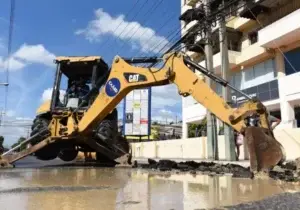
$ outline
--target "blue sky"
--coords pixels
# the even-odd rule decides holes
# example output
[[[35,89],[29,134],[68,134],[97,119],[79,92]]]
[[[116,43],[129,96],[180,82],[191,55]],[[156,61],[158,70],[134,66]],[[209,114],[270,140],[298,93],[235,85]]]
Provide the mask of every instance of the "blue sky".
[[[170,32],[180,28],[180,23],[178,19],[180,14],[180,1],[168,0],[158,1],[139,0],[132,13],[127,14],[137,0],[125,1],[118,0],[102,1],[91,1],[67,0],[58,0],[44,1],[32,0],[30,1],[16,1],[15,18],[12,46],[12,57],[10,61],[8,106],[5,120],[10,121],[14,124],[30,124],[35,115],[35,111],[43,101],[49,98],[53,83],[54,67],[52,61],[55,56],[62,55],[102,55],[109,65],[116,54],[126,57],[135,56],[154,56],[165,44],[170,45]],[[181,119],[181,99],[177,94],[177,90],[172,86],[153,88],[152,105],[152,115],[155,120],[175,119],[176,114]],[[9,20],[10,0],[3,0],[0,9],[0,82],[5,82],[5,67],[7,63],[7,48]],[[6,136],[6,144],[10,145],[17,140],[18,136],[26,134],[26,129],[22,127],[0,127],[0,135]],[[0,109],[4,106],[4,88],[0,86]],[[157,4],[159,4],[158,9],[147,12]],[[141,10],[141,6],[147,1],[146,5]],[[167,22],[166,27],[161,26]],[[122,117],[121,111],[118,117]],[[120,24],[118,30],[115,28]]]

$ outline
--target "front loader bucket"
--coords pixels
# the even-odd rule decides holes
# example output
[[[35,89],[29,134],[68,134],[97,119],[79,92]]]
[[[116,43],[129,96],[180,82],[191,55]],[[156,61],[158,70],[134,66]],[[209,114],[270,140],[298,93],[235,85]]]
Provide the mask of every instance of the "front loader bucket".
[[[285,152],[282,145],[274,138],[273,134],[268,130],[264,128],[258,127],[247,127],[245,130],[245,137],[246,143],[248,147],[250,158],[250,165],[251,171],[255,172],[264,171],[268,171],[278,164],[285,160]]]

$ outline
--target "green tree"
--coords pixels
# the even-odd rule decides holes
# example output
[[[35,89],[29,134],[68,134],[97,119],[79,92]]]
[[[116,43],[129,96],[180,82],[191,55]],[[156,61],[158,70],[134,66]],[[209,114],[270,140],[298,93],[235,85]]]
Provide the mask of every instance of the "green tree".
[[[152,127],[152,130],[151,135],[152,135],[154,140],[160,139],[159,138],[159,127]]]
[[[0,146],[3,146],[4,141],[4,137],[2,136],[0,136]]]
[[[201,122],[200,124],[189,124],[188,127],[188,135],[189,139],[191,137],[195,137],[197,136],[196,132],[198,132],[198,136],[201,136],[201,132],[204,131],[206,134],[207,128],[207,121],[205,117]]]
[[[2,136],[0,136],[0,153],[1,155],[4,151],[4,146],[3,145],[4,141],[4,137]]]
[[[22,142],[26,140],[26,138],[22,137],[20,137],[16,143],[11,146],[11,148],[13,148],[17,146]],[[26,149],[26,144],[22,145],[17,151],[21,151],[25,149]]]

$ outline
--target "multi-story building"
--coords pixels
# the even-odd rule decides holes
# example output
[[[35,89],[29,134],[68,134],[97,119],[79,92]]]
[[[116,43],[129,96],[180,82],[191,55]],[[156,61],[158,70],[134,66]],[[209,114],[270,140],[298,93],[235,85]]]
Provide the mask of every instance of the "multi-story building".
[[[295,127],[299,127],[300,111],[299,107],[300,101],[300,0],[266,0],[262,1],[254,0],[252,1],[257,4],[249,10],[248,6],[239,6],[238,14],[229,18],[226,23],[226,28],[228,40],[230,75],[229,81],[232,85],[250,95],[258,97],[270,111],[272,115],[280,118],[282,122],[278,128]],[[187,127],[188,123],[196,123],[202,120],[206,114],[206,109],[190,97],[182,98],[183,122],[183,138],[187,137]],[[181,18],[182,22],[182,34],[186,34],[197,22],[189,17],[190,8],[200,8],[204,1],[194,0],[181,0],[182,4],[181,6],[182,10]],[[185,52],[201,65],[205,67],[205,55],[203,48],[202,36],[198,36],[186,42],[198,44],[195,46],[187,45]],[[212,40],[216,43],[213,47],[213,62],[215,73],[220,75],[221,59],[219,43],[219,27],[217,23],[213,28]],[[241,102],[244,98],[232,93],[231,97],[233,102],[237,103]],[[216,86],[216,92],[220,94],[221,90],[220,86]]]

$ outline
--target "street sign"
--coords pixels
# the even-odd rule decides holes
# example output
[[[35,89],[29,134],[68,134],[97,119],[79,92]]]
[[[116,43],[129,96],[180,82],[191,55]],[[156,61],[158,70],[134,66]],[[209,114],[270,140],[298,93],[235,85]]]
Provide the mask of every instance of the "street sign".
[[[132,91],[126,96],[124,100],[123,133],[124,135],[137,136],[146,136],[151,134],[150,130],[151,120],[151,88],[146,88],[144,89],[137,89]]]

